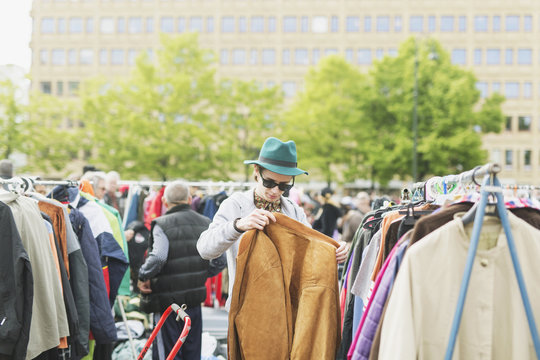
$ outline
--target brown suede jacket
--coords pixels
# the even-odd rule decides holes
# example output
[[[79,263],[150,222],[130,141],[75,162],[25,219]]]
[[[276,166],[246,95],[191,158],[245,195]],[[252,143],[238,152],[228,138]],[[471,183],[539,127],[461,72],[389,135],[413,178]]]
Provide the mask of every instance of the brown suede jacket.
[[[334,359],[340,340],[340,314],[336,256],[335,252],[338,245],[334,240],[284,215],[275,214],[277,221],[265,227],[264,231],[252,230],[244,234],[241,240],[237,260],[237,271],[233,290],[229,315],[228,348],[228,360],[243,359]]]

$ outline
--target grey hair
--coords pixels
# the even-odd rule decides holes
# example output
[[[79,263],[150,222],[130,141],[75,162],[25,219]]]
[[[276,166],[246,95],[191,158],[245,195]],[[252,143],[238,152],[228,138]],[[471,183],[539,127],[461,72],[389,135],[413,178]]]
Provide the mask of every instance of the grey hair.
[[[114,171],[109,171],[106,175],[107,182],[108,181],[114,180],[118,181],[120,180],[120,176],[118,172]]]
[[[101,180],[106,181],[106,176],[104,172],[100,171],[87,171],[81,178],[81,180],[87,180],[91,182],[92,183],[92,187],[95,193],[97,192],[97,188]]]
[[[176,204],[184,202],[188,200],[190,194],[188,186],[186,182],[179,180],[175,180],[167,185],[164,192],[164,197],[168,204]]]

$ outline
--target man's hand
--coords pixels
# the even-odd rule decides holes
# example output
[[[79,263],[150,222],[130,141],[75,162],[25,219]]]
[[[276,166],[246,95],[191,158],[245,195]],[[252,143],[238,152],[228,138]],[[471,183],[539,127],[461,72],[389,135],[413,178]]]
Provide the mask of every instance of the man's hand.
[[[133,238],[135,233],[134,231],[135,230],[129,229],[125,231],[125,237],[127,242],[128,242]]]
[[[150,280],[143,281],[139,280],[138,281],[137,286],[142,294],[150,294],[152,291],[150,285]]]
[[[266,210],[260,209],[256,209],[245,217],[240,219],[236,222],[236,226],[239,230],[243,231],[247,231],[253,229],[263,230],[265,226],[271,222],[276,222],[276,218],[274,214]]]
[[[350,247],[350,243],[343,241],[339,240],[336,242],[338,242],[340,246],[336,250],[336,259],[338,264],[345,262],[347,258],[348,252]]]

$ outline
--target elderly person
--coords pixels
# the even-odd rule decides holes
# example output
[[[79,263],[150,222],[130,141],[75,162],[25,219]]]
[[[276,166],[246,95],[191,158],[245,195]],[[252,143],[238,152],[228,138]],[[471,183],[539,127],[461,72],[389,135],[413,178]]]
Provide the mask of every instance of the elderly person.
[[[105,173],[101,171],[89,171],[84,173],[80,180],[86,180],[91,183],[92,189],[96,198],[101,200],[104,196],[106,191],[106,185],[105,187],[106,178]]]
[[[141,302],[141,311],[158,314],[155,319],[159,319],[161,314],[173,303],[187,306],[186,311],[192,321],[191,330],[178,355],[181,359],[196,360],[201,359],[202,327],[201,304],[206,296],[205,284],[209,268],[209,262],[203,259],[198,255],[196,246],[197,240],[202,232],[208,228],[210,220],[192,210],[190,205],[191,198],[188,186],[184,182],[174,181],[165,188],[163,199],[163,203],[167,209],[167,213],[153,220],[151,226],[151,235],[149,241],[149,254],[139,271],[138,287],[142,295]],[[154,360],[164,360],[166,355],[170,353],[180,335],[184,324],[176,322],[174,317],[169,316],[162,327],[157,340],[154,344],[152,356]]]
[[[310,225],[303,210],[292,200],[282,195],[294,186],[295,176],[308,173],[297,167],[297,159],[296,144],[292,141],[284,142],[274,137],[269,137],[264,143],[260,151],[258,160],[246,160],[244,164],[253,164],[253,175],[256,181],[256,187],[247,191],[234,193],[222,203],[208,230],[201,234],[197,246],[202,257],[206,259],[214,259],[227,251],[227,257],[229,276],[229,294],[232,294],[236,268],[236,259],[238,254],[239,240],[244,232],[254,229],[263,230],[267,224],[277,221],[274,212],[281,213],[309,227]],[[338,262],[342,262],[346,259],[347,251],[344,242],[336,251],[336,258]],[[227,301],[226,308],[229,309],[231,296]]]

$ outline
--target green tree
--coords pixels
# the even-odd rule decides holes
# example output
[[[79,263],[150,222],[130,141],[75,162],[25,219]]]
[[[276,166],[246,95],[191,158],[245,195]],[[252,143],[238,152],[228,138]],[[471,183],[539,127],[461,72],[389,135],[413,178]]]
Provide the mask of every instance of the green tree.
[[[418,125],[417,149],[418,157],[418,173],[420,179],[433,174],[445,174],[458,172],[469,169],[486,161],[486,153],[481,148],[481,134],[488,132],[499,132],[504,119],[500,106],[504,98],[497,94],[485,99],[480,100],[480,94],[475,85],[477,80],[473,73],[451,63],[449,55],[435,39],[420,41],[410,38],[402,44],[396,57],[385,57],[382,61],[375,63],[370,73],[371,86],[362,103],[363,112],[380,128],[371,139],[372,148],[366,160],[371,169],[374,179],[384,183],[396,175],[403,179],[411,177],[414,135],[413,130],[414,88],[415,78],[415,61],[418,61],[417,73],[418,89],[417,103]]]
[[[24,122],[25,115],[25,109],[19,94],[21,90],[9,79],[0,80],[0,158],[7,158],[14,152],[23,149],[21,141],[24,136],[24,129],[26,125]]]
[[[263,108],[258,110],[259,105],[254,104],[247,107],[235,101],[249,99],[253,88],[238,82],[218,80],[214,70],[214,55],[198,46],[196,34],[188,34],[177,37],[162,36],[162,49],[158,50],[156,63],[143,56],[138,59],[131,75],[127,78],[108,84],[102,80],[96,80],[83,86],[82,96],[85,122],[88,126],[94,158],[93,162],[104,168],[113,168],[125,175],[136,176],[145,175],[162,178],[182,177],[188,179],[228,179],[232,171],[238,170],[238,132],[241,114],[250,130],[261,117],[259,113],[268,105],[265,99],[259,99]],[[263,91],[254,96],[267,96]]]
[[[368,145],[370,135],[373,130],[373,125],[370,118],[365,117],[360,105],[368,84],[366,77],[360,73],[358,69],[347,62],[343,58],[336,56],[331,56],[322,60],[318,67],[310,70],[305,79],[305,90],[297,95],[284,117],[283,136],[294,140],[297,144],[301,166],[317,175],[318,171],[329,184],[333,181],[352,180],[366,175],[367,168],[363,165],[370,150]],[[337,174],[343,174],[343,178],[337,178]]]

